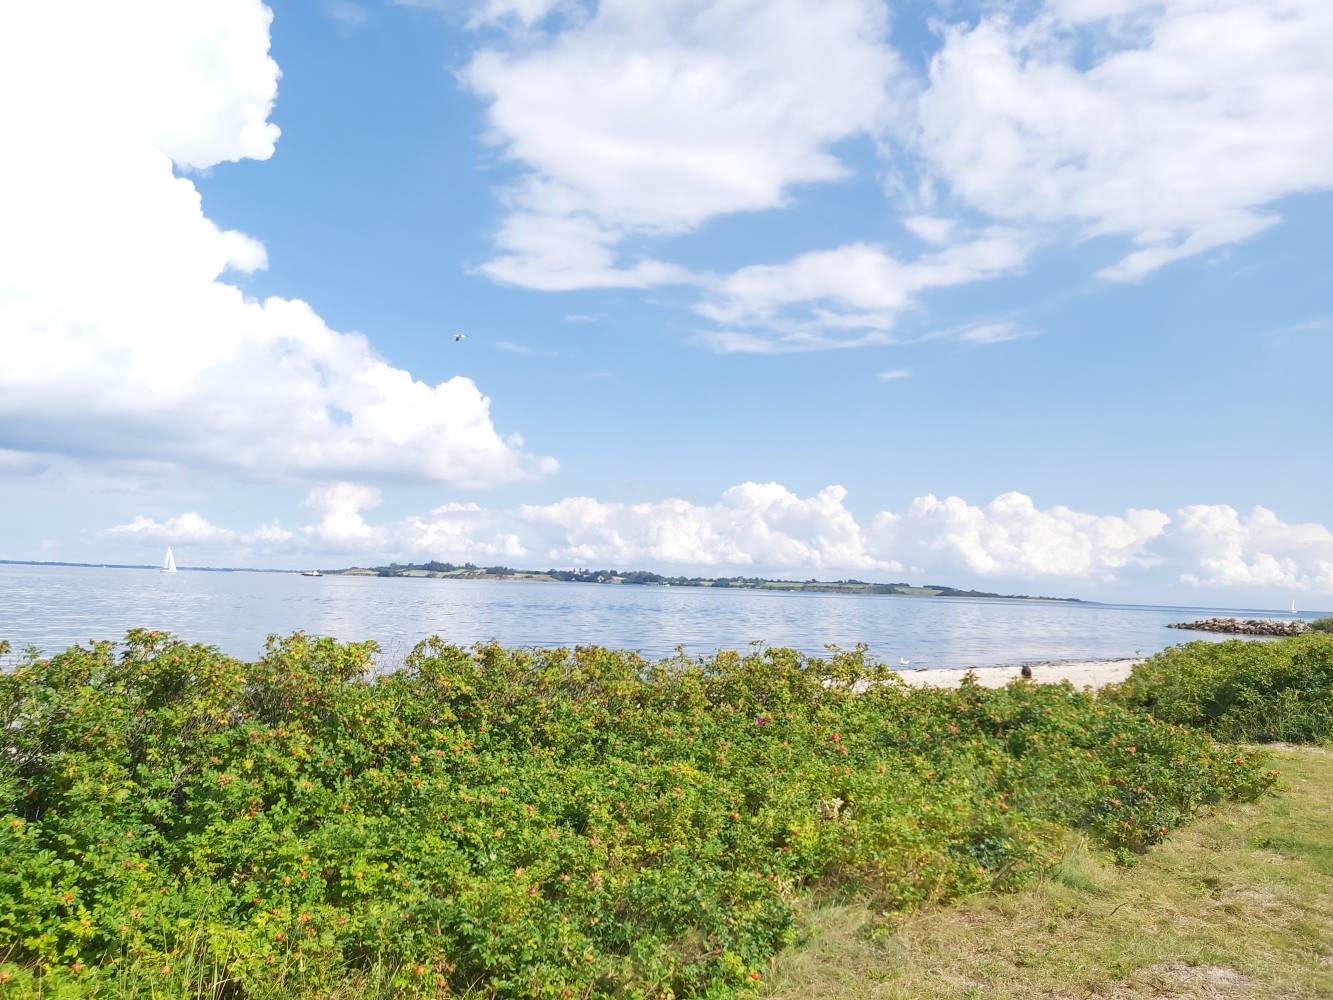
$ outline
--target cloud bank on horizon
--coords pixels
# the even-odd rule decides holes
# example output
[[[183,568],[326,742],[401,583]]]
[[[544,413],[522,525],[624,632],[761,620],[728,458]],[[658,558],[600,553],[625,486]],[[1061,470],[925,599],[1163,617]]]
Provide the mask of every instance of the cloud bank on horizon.
[[[1190,505],[1170,515],[1155,509],[1131,509],[1117,515],[1098,515],[1055,506],[1041,510],[1024,493],[1008,492],[979,507],[957,497],[919,496],[900,512],[882,511],[861,523],[846,506],[847,490],[834,484],[804,498],[779,484],[747,482],[731,487],[712,505],[678,499],[628,505],[580,497],[507,509],[489,509],[474,503],[448,503],[421,515],[375,522],[364,515],[381,503],[381,491],[363,484],[340,482],[313,488],[305,502],[315,519],[295,532],[270,523],[248,531],[219,527],[193,511],[160,522],[144,516],[104,530],[104,536],[138,543],[191,544],[273,555],[317,554],[372,562],[438,560],[533,568],[650,568],[721,575],[862,574],[878,580],[894,574],[948,583],[959,573],[965,581],[1007,580],[1112,582],[1145,569],[1164,572],[1190,587],[1248,586],[1333,594],[1333,532],[1318,524],[1287,524],[1262,506],[1244,516],[1228,505]]]

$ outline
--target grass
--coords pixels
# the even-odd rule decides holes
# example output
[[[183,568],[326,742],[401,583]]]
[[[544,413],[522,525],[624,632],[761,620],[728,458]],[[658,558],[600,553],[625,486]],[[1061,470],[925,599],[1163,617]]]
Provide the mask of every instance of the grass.
[[[1064,862],[1046,879],[1028,890],[1001,896],[979,896],[950,906],[929,908],[895,922],[858,905],[825,905],[806,914],[811,929],[804,942],[777,960],[766,995],[776,998],[1014,998],[1285,998],[1333,997],[1333,779],[1333,753],[1315,748],[1283,748],[1273,755],[1284,785],[1278,794],[1253,803],[1226,805],[1173,835],[1131,867],[1118,866],[1083,840],[1071,844]]]

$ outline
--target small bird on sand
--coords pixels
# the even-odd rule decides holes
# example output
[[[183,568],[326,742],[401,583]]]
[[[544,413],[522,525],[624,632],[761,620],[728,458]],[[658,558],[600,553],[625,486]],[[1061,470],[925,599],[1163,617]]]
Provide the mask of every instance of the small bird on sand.
[[[1031,666],[1026,664],[1021,667],[1021,676],[1026,679],[1030,679],[1033,677]]]
[[[459,343],[466,339],[467,335],[464,333],[460,332],[455,334],[454,338],[454,342]]]
[[[911,661],[904,657],[900,657],[899,664],[904,667],[909,665]]]

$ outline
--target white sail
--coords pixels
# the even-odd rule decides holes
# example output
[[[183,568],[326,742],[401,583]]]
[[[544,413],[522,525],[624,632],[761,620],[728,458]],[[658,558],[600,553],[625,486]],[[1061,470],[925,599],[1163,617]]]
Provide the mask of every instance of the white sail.
[[[177,569],[173,553],[171,547],[167,547],[164,562],[161,571],[164,573],[176,573]]]
[[[1296,615],[1298,613],[1297,610],[1296,603],[1293,598],[1291,605],[1290,612],[1292,615]]]

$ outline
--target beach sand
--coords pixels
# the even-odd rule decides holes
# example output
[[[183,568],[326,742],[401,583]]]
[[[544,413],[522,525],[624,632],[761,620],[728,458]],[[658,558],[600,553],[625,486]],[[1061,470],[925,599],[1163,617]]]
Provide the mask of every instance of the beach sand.
[[[1059,683],[1068,679],[1075,687],[1091,686],[1095,688],[1125,680],[1141,658],[1103,661],[1081,661],[1031,664],[1034,681],[1040,683]],[[960,668],[941,668],[943,669],[903,670],[896,671],[904,681],[914,686],[955,687],[970,670]],[[976,668],[970,672],[975,673],[979,684],[984,687],[1002,687],[1020,676],[1021,666],[994,666]]]

